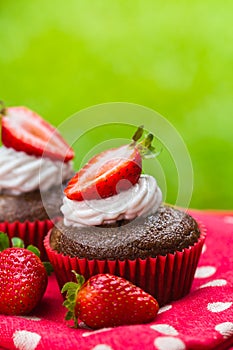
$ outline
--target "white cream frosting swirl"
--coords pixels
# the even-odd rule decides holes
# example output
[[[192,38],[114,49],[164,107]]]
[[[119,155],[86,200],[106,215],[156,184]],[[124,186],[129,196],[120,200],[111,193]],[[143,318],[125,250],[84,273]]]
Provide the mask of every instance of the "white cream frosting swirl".
[[[64,225],[69,226],[78,227],[98,225],[115,222],[122,219],[127,219],[131,220],[139,216],[143,216],[143,217],[156,212],[162,201],[162,194],[154,177],[147,175],[141,175],[137,184],[136,184],[129,189],[118,194],[104,199],[76,201],[71,200],[66,197],[63,198],[63,203],[61,210],[64,216]]]
[[[44,157],[36,157],[32,155],[29,155],[24,152],[15,151],[13,148],[8,148],[3,145],[0,149],[0,193],[7,193],[17,195],[39,189],[44,192],[55,185],[60,185],[65,180],[73,176],[72,165],[72,161],[65,163],[58,161],[54,161]]]

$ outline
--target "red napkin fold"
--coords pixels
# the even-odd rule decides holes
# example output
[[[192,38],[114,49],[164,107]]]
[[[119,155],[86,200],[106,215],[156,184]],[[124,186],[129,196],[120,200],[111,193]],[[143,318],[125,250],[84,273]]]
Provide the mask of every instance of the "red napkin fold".
[[[26,317],[16,317],[0,315],[0,349],[39,350],[46,349],[67,350],[72,349],[105,350],[146,349],[150,350],[217,349],[233,349],[233,212],[226,212],[190,211],[198,220],[203,222],[207,229],[207,236],[206,240],[190,294],[180,300],[171,303],[161,308],[155,320],[149,324],[111,328],[94,331],[86,329],[75,329],[66,324],[64,317],[66,311],[62,304],[63,300],[60,293],[54,276],[49,277],[49,284],[45,295],[41,303],[32,314]]]

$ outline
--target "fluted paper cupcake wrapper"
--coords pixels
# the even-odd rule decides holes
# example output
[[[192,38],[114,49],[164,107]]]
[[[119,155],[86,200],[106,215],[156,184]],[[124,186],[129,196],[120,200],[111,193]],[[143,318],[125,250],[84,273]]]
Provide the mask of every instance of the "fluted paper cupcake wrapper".
[[[0,231],[4,232],[8,234],[9,238],[16,237],[21,238],[24,242],[25,246],[30,244],[34,245],[39,248],[41,254],[40,256],[42,261],[48,260],[48,258],[44,246],[43,242],[45,237],[48,232],[54,225],[53,220],[47,220],[41,221],[37,220],[32,222],[28,221],[22,222],[17,221],[13,222],[0,222]]]
[[[199,225],[201,232],[200,238],[194,245],[172,254],[168,254],[164,256],[160,255],[156,257],[149,257],[145,259],[137,258],[134,260],[127,259],[123,260],[101,260],[95,259],[91,260],[84,258],[73,257],[66,256],[50,248],[50,239],[51,229],[45,238],[44,243],[47,254],[50,261],[53,266],[60,289],[66,282],[74,280],[73,270],[84,276],[86,280],[91,276],[100,273],[111,273],[125,278],[155,297],[161,306],[173,300],[179,299],[188,293],[191,287],[197,265],[205,239],[205,231],[203,227]]]

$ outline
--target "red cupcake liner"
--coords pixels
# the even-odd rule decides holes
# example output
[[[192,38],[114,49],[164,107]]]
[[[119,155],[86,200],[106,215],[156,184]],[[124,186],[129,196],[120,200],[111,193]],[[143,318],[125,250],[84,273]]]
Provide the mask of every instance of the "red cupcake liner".
[[[47,220],[41,221],[37,220],[32,222],[28,221],[22,222],[17,221],[13,222],[0,222],[0,231],[4,232],[8,234],[9,238],[16,237],[21,238],[24,242],[26,246],[30,244],[35,245],[39,249],[41,254],[40,257],[42,261],[48,260],[48,259],[43,242],[45,237],[49,230],[54,226],[54,222],[51,220]]]
[[[93,275],[100,273],[109,273],[123,277],[141,288],[156,298],[160,306],[164,305],[170,301],[179,299],[189,293],[194,277],[195,272],[205,239],[206,234],[203,226],[199,225],[201,232],[199,240],[193,245],[180,251],[163,256],[159,254],[156,258],[150,257],[145,259],[137,258],[134,260],[127,259],[123,260],[100,260],[96,259],[90,260],[86,258],[70,257],[51,249],[50,244],[51,229],[45,238],[44,243],[47,254],[50,261],[53,266],[56,277],[60,288],[68,281],[74,281],[74,275],[72,269],[84,276],[86,280]]]

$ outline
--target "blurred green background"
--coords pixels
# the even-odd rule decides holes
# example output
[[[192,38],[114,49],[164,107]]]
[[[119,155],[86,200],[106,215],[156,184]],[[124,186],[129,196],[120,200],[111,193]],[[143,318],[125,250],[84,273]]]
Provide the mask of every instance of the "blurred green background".
[[[66,1],[56,0],[17,0],[0,1],[0,69],[1,73],[0,98],[8,105],[25,105],[36,111],[53,124],[58,125],[69,116],[86,107],[105,102],[120,101],[141,104],[157,111],[168,119],[179,132],[187,146],[193,163],[194,175],[194,189],[190,207],[228,209],[233,208],[233,116],[233,30],[232,21],[233,1],[208,0],[182,1],[169,0],[165,2],[150,0],[95,0],[91,1],[71,0]]]

